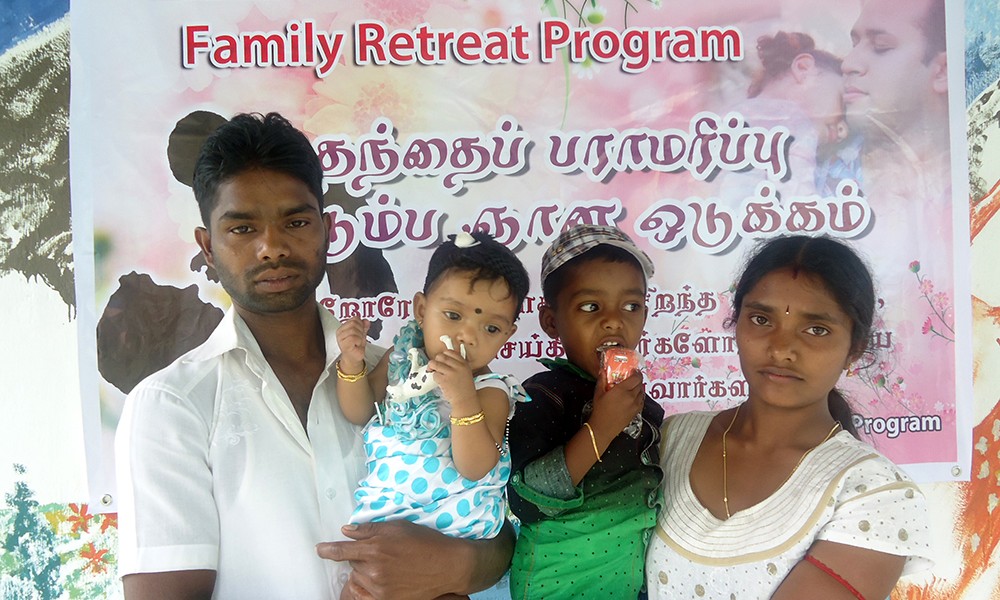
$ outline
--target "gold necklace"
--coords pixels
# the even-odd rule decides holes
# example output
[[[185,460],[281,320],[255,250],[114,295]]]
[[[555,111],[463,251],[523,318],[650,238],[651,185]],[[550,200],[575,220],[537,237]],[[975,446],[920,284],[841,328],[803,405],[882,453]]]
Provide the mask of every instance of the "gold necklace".
[[[727,461],[726,440],[727,436],[735,422],[742,404],[737,406],[732,419],[722,435],[722,455],[723,477],[723,501],[727,519],[731,517],[728,501],[727,474]],[[841,423],[837,422],[824,438],[815,446],[806,451],[800,458],[793,469],[785,479],[778,487],[779,489],[787,482],[802,463],[808,454],[831,438],[836,431],[841,427]]]

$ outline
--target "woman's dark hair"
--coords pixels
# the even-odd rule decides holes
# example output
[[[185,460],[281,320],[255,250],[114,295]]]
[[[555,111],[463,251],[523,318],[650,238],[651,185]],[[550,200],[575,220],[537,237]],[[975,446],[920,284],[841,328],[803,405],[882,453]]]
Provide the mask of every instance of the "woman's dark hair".
[[[842,60],[829,52],[816,49],[813,37],[803,33],[779,31],[772,36],[765,35],[758,38],[756,47],[763,69],[757,73],[748,87],[747,96],[751,98],[757,97],[770,82],[781,77],[789,71],[795,58],[803,53],[813,57],[816,66],[840,75]]]
[[[869,270],[857,253],[845,244],[830,238],[797,235],[770,239],[762,243],[748,260],[736,285],[733,300],[733,314],[728,323],[730,326],[738,321],[744,297],[768,274],[780,269],[790,269],[797,273],[809,274],[821,281],[840,307],[848,316],[852,322],[850,355],[856,358],[868,350],[875,313],[876,299],[873,279]],[[829,392],[828,403],[831,415],[842,425],[843,429],[858,437],[849,402],[836,388]]]
[[[252,169],[267,169],[283,173],[303,182],[315,196],[321,213],[323,209],[323,170],[316,152],[305,135],[278,113],[272,112],[265,115],[257,113],[237,115],[214,131],[203,144],[195,166],[192,186],[204,224],[208,228],[211,213],[217,203],[218,187],[229,179]]]
[[[428,294],[438,278],[446,272],[454,270],[471,273],[472,285],[479,281],[491,281],[503,279],[516,302],[514,321],[520,316],[523,303],[528,293],[530,282],[528,274],[521,262],[511,250],[493,238],[487,231],[472,231],[471,235],[477,243],[468,246],[456,245],[457,236],[452,235],[435,250],[429,262],[428,270],[423,289],[423,294]]]

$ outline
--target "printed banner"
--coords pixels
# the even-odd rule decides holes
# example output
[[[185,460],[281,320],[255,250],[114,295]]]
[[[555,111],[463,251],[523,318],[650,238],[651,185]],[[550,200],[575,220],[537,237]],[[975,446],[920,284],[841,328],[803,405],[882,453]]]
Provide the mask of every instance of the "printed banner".
[[[280,112],[309,135],[325,169],[326,207],[333,220],[326,281],[319,288],[320,303],[340,319],[356,313],[375,321],[375,340],[385,346],[408,317],[432,250],[448,233],[485,228],[517,252],[534,279],[517,334],[501,351],[495,366],[523,377],[540,369],[535,359],[561,356],[562,348],[537,326],[540,254],[561,230],[581,222],[617,225],[645,249],[657,265],[648,293],[649,316],[641,345],[647,389],[670,412],[731,406],[747,396],[728,319],[732,310],[730,288],[746,252],[760,239],[789,232],[840,237],[862,252],[878,279],[879,309],[872,353],[853,365],[842,380],[864,437],[921,481],[968,479],[971,378],[968,354],[968,220],[963,140],[961,52],[945,54],[945,22],[961,21],[961,13],[923,15],[903,0],[889,12],[863,11],[860,1],[670,2],[401,2],[114,2],[99,0],[73,6],[71,166],[83,357],[84,397],[100,404],[102,430],[89,432],[92,491],[99,498],[114,491],[111,440],[125,395],[137,382],[205,339],[229,303],[194,243],[193,231],[201,222],[189,183],[199,145],[215,127],[239,112]],[[913,21],[906,35],[886,35],[885,19]]]

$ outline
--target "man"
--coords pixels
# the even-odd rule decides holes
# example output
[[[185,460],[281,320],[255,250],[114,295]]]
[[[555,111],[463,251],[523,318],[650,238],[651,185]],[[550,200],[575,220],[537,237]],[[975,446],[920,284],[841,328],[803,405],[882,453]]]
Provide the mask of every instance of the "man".
[[[337,321],[315,302],[315,290],[323,277],[331,221],[322,211],[322,167],[308,139],[278,114],[240,115],[222,126],[206,141],[196,166],[193,186],[205,227],[196,228],[195,236],[205,258],[232,299],[232,306],[210,339],[138,385],[127,398],[116,440],[120,509],[120,566],[126,598],[329,598],[346,597],[431,598],[448,593],[466,593],[493,584],[508,566],[513,543],[509,529],[492,541],[456,540],[408,523],[372,524],[344,528],[353,509],[352,494],[364,468],[359,431],[341,415],[336,398]],[[374,366],[384,350],[372,347],[365,360]]]
[[[843,60],[844,100],[848,125],[864,134],[864,152],[881,161],[901,157],[911,162],[937,159],[948,146],[948,74],[946,48],[944,0],[864,0],[860,14],[851,31],[853,48]]]

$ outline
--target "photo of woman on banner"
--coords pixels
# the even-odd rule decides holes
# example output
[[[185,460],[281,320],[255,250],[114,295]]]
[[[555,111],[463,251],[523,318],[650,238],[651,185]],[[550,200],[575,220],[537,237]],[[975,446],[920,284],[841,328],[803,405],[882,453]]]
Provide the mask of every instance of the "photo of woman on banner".
[[[755,170],[720,174],[719,195],[727,206],[739,207],[743,200],[758,192],[760,183],[770,181],[770,196],[777,194],[784,199],[807,197],[817,193],[817,155],[830,153],[827,149],[847,137],[847,127],[843,117],[841,70],[841,59],[831,53],[818,49],[812,37],[806,33],[779,31],[771,35],[762,35],[756,41],[756,51],[761,65],[747,88],[747,99],[733,107],[730,111],[741,115],[746,124],[765,128],[784,127],[792,134],[787,147],[788,177],[782,181]]]

